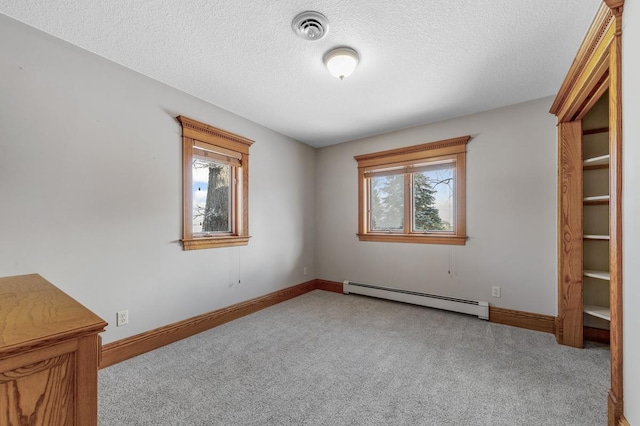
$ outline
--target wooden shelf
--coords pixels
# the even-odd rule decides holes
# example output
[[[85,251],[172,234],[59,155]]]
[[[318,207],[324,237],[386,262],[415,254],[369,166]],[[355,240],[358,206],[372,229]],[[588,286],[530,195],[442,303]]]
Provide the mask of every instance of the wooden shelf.
[[[588,270],[584,270],[583,272],[583,276],[588,277],[604,280],[610,280],[610,272],[606,271]]]
[[[583,130],[582,134],[584,135],[588,135],[595,134],[605,133],[609,131],[609,127],[600,127],[602,128],[589,129]]]
[[[609,127],[608,126],[606,127],[600,127],[596,129],[587,129],[582,131],[582,135],[584,136],[589,135],[595,135],[599,133],[606,133],[609,131]]]
[[[583,239],[585,240],[602,241],[608,241],[610,240],[610,236],[608,235],[583,235]]]
[[[609,167],[610,156],[609,154],[590,158],[583,160],[583,165],[584,169],[599,168]]]
[[[584,197],[582,202],[586,205],[591,205],[608,204],[610,200],[610,196],[608,195],[602,195],[598,196],[592,196]]]
[[[584,305],[583,310],[584,313],[589,315],[610,321],[610,308],[601,306],[591,305]]]

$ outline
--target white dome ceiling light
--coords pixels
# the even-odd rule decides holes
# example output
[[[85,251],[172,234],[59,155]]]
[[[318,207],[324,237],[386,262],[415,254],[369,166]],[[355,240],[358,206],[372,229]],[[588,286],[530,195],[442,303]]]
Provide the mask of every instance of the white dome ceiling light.
[[[328,19],[321,13],[313,11],[305,11],[295,17],[292,22],[292,29],[297,35],[306,40],[314,41],[322,39],[328,32]]]
[[[347,47],[339,47],[333,49],[325,54],[324,58],[324,62],[330,72],[333,76],[342,80],[351,75],[357,66],[359,61],[359,55],[354,49]]]

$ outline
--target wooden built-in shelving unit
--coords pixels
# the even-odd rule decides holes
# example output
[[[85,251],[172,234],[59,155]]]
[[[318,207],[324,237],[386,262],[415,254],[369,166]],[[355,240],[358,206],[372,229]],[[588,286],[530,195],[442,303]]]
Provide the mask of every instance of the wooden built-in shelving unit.
[[[622,18],[625,0],[604,0],[592,23],[549,111],[557,117],[558,127],[558,313],[555,324],[556,339],[560,344],[583,348],[585,336],[610,342],[611,364],[611,387],[608,394],[608,426],[618,426],[623,418],[622,273],[622,104],[621,100],[622,62]]]
[[[583,190],[583,298],[584,326],[608,330],[610,321],[609,292],[610,275],[609,268],[609,244],[610,240],[609,229],[610,206],[609,181],[610,177],[609,131],[608,123],[609,115],[609,91],[605,92],[584,117],[582,121],[582,136],[581,140],[583,157],[582,183]],[[603,206],[600,212],[596,206]]]

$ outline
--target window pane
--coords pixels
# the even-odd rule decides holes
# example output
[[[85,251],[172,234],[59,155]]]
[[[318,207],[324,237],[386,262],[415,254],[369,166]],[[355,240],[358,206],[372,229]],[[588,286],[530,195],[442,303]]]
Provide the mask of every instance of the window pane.
[[[431,168],[427,167],[426,170],[413,174],[413,203],[414,209],[413,230],[417,232],[454,231],[455,217],[455,195],[455,161],[444,164],[440,164],[436,167]]]
[[[193,178],[193,233],[208,233],[231,232],[231,216],[230,212],[231,200],[230,186],[231,166],[226,164],[222,164],[212,161],[198,158],[193,160],[192,174]]]
[[[404,228],[404,175],[393,175],[389,176],[379,176],[370,178],[370,230],[377,231],[402,231]]]

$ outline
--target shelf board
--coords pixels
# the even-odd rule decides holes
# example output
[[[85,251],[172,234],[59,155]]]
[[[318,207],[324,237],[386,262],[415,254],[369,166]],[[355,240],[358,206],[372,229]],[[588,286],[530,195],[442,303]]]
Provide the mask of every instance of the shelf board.
[[[610,280],[610,272],[606,271],[588,270],[584,270],[583,272],[583,276],[588,277],[604,280]]]
[[[609,154],[606,155],[604,155],[590,158],[586,159],[583,161],[583,165],[586,169],[588,167],[599,166],[609,166],[610,156]]]
[[[610,240],[610,236],[608,235],[595,235],[591,234],[593,235],[583,235],[583,239],[586,240],[597,240],[608,241]]]
[[[584,313],[593,316],[610,321],[610,308],[601,306],[591,305],[584,305],[583,310]]]
[[[610,196],[608,195],[602,195],[598,196],[592,196],[584,197],[583,199],[583,203],[586,204],[592,205],[603,204],[608,204],[610,200]]]
[[[583,130],[582,134],[585,135],[597,134],[601,133],[605,133],[609,131],[609,127],[603,127],[599,128]]]

